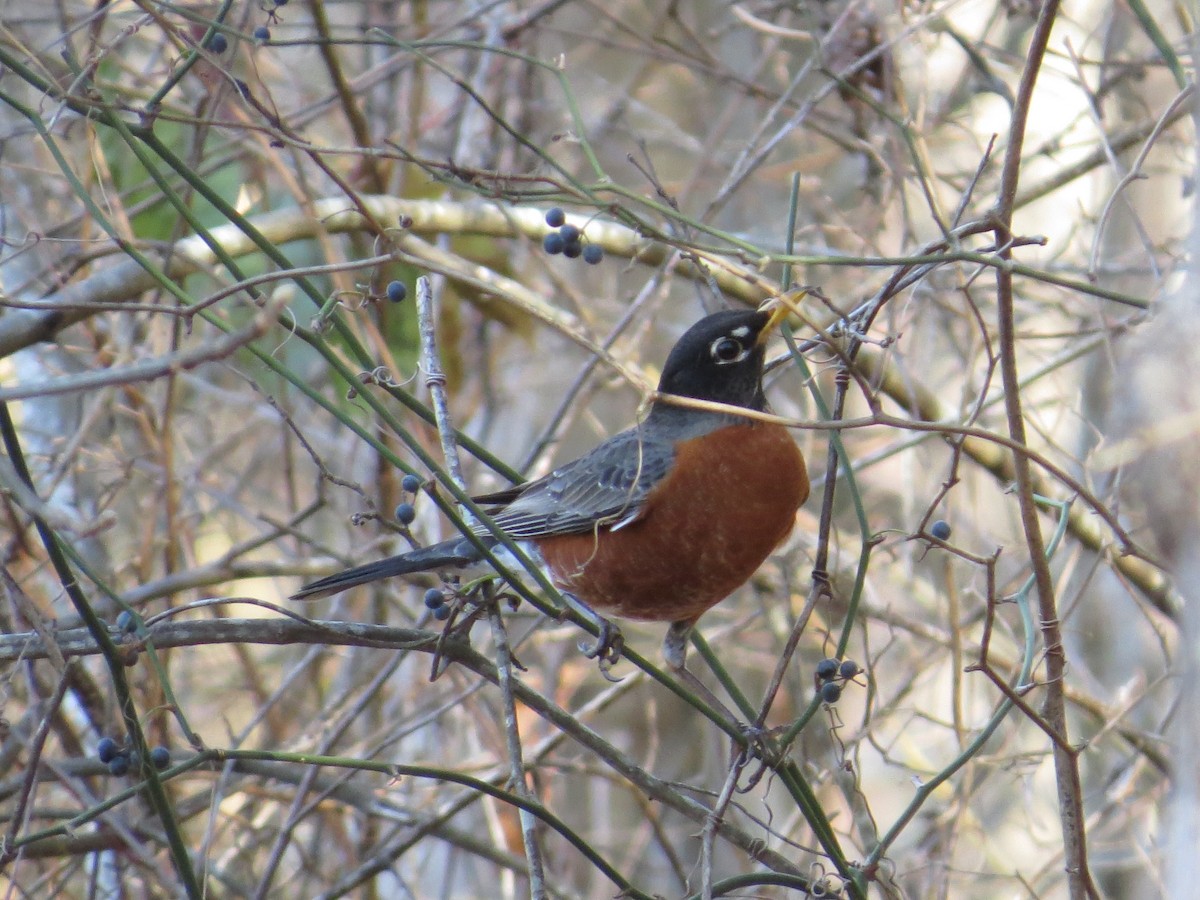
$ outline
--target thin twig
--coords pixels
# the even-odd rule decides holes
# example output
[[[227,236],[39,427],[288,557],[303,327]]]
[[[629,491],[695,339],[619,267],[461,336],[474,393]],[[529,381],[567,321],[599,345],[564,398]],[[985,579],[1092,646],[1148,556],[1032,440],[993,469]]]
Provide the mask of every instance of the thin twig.
[[[503,705],[504,729],[509,760],[511,789],[518,795],[532,802],[538,802],[536,796],[530,788],[524,762],[513,689],[513,662],[506,629],[497,599],[494,595],[489,597],[488,612],[493,638],[496,645],[496,672]],[[542,900],[547,896],[543,856],[536,817],[522,807],[517,813],[520,819],[525,853],[529,866],[529,887],[531,899]],[[490,584],[483,587],[492,595]]]
[[[446,394],[446,377],[442,371],[436,340],[434,301],[430,280],[426,275],[416,280],[416,300],[421,347],[422,367],[431,398],[447,472],[458,487],[465,491],[466,485],[458,455]],[[490,583],[480,587],[486,593],[485,600],[496,648],[497,683],[500,690],[504,712],[504,724],[513,791],[532,802],[538,802],[529,785],[523,761],[513,688],[513,663],[507,635],[501,614]],[[530,894],[536,900],[543,900],[546,896],[543,855],[538,836],[536,817],[522,806],[518,811],[521,822],[525,853],[529,866]],[[471,518],[468,510],[463,518]]]
[[[5,402],[93,390],[114,385],[126,385],[153,380],[172,373],[195,368],[207,362],[226,358],[240,348],[262,336],[277,323],[278,316],[286,305],[286,297],[277,294],[252,319],[248,325],[236,331],[220,336],[193,349],[183,350],[143,362],[97,372],[88,372],[7,388],[0,388],[0,402]]]
[[[744,749],[737,753],[728,770],[725,780],[702,830],[700,871],[701,877],[701,897],[705,900],[713,900],[713,855],[717,826],[723,819],[739,782],[741,774],[750,758],[749,754]]]
[[[1024,452],[1012,454],[1022,526],[1035,579],[1045,652],[1047,692],[1043,713],[1048,725],[1066,741],[1068,733],[1062,684],[1066,673],[1066,657],[1056,603],[1054,581],[1049,568],[1034,491],[1030,459]],[[1059,9],[1059,0],[1044,0],[1034,28],[1016,96],[1008,142],[1003,164],[995,215],[997,241],[1002,259],[1011,258],[1011,249],[1005,246],[1011,237],[1013,209],[1022,163],[1022,151],[1032,95]],[[1089,871],[1078,754],[1056,742],[1052,743],[1069,892],[1073,900],[1098,896]],[[1012,441],[1022,448],[1027,444],[1016,350],[1016,328],[1012,271],[1002,266],[996,269],[998,342],[1007,421]]]
[[[58,683],[53,694],[43,706],[42,720],[27,747],[24,777],[13,808],[10,814],[10,827],[0,846],[0,871],[4,870],[20,852],[15,849],[15,842],[25,822],[27,809],[37,782],[41,756],[52,726],[66,692],[71,682],[71,668],[74,664],[74,660],[67,660],[59,674]]]
[[[421,347],[421,368],[425,375],[425,382],[431,396],[431,402],[447,473],[460,489],[466,490],[467,486],[462,470],[447,401],[446,386],[446,376],[442,370],[436,344],[434,304],[431,284],[428,276],[421,276],[416,281],[416,301]],[[470,511],[464,513],[464,518],[471,522]]]

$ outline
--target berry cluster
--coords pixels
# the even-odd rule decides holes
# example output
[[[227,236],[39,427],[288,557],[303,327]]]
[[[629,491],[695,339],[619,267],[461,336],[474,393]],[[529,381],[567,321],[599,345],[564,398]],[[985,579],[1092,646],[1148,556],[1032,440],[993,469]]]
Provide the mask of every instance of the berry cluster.
[[[842,691],[842,686],[839,682],[849,681],[862,672],[861,667],[854,661],[850,659],[840,660],[832,658],[825,658],[816,666],[816,674],[819,681],[818,693],[822,701],[829,704],[836,703],[840,698]]]
[[[394,516],[401,525],[407,527],[415,521],[416,513],[414,502],[406,501],[398,504],[394,512]],[[416,475],[407,474],[402,478],[401,487],[404,492],[415,496],[420,489],[421,481]]]
[[[205,48],[214,54],[220,55],[226,52],[229,47],[228,39],[223,33],[214,32],[205,44]],[[266,25],[259,25],[252,32],[252,39],[259,44],[265,44],[271,40],[271,31]],[[279,8],[286,6],[289,0],[270,0],[272,6],[266,9],[269,19],[272,23],[279,22],[276,13]]]
[[[584,246],[582,230],[575,225],[567,224],[565,220],[565,212],[559,207],[553,207],[545,213],[545,221],[550,227],[558,229],[546,235],[543,241],[543,248],[550,255],[562,254],[568,258],[577,258],[582,255],[585,262],[592,265],[600,263],[603,258],[603,250],[599,245],[590,243]]]
[[[106,737],[100,740],[97,746],[97,756],[101,762],[107,766],[110,774],[119,777],[140,768],[141,762],[140,754],[136,751],[121,747],[114,739]],[[171,763],[171,753],[165,746],[156,746],[150,751],[149,758],[155,769],[161,771],[167,769]]]
[[[269,29],[265,25],[256,27],[253,33],[253,38],[257,43],[262,44],[270,41],[271,37]],[[276,14],[278,9],[288,4],[288,0],[270,0],[273,4],[273,8],[267,8],[268,20],[273,23],[279,22]]]
[[[272,6],[267,7],[263,7],[266,12],[266,19],[273,25],[280,20],[276,13],[280,12],[280,7],[288,5],[288,0],[268,0]],[[254,31],[254,42],[259,43],[265,43],[271,40],[271,30],[264,25],[259,25]]]
[[[451,606],[446,601],[446,595],[444,590],[440,588],[431,588],[424,594],[424,603],[427,608],[430,609],[435,619],[442,621],[447,620],[451,614]]]

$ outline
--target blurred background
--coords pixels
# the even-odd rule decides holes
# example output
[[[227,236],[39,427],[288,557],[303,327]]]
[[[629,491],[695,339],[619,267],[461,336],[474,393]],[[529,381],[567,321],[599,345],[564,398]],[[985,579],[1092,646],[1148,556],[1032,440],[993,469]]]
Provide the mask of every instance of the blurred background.
[[[1160,895],[1180,607],[1162,562],[1178,550],[1145,523],[1146,485],[1195,513],[1195,456],[1129,476],[1130,463],[1195,431],[1151,432],[1137,410],[1184,373],[1190,342],[1142,382],[1127,373],[1163,343],[1128,341],[1159,300],[1182,290],[1196,181],[1188,9],[1168,3],[882,2],[406,2],[42,3],[0,2],[0,336],[2,601],[0,605],[0,876],[11,896],[420,897],[554,896],[1139,897]],[[770,404],[793,423],[814,484],[794,533],[750,583],[700,621],[713,661],[693,649],[689,666],[724,698],[723,678],[789,740],[771,765],[731,765],[731,737],[659,681],[661,627],[622,623],[632,657],[606,678],[576,648],[587,633],[524,602],[503,614],[519,694],[511,728],[494,670],[506,662],[486,613],[456,612],[451,642],[422,599],[435,579],[378,584],[313,604],[286,600],[306,580],[454,534],[452,497],[418,336],[417,278],[432,291],[437,356],[467,488],[477,494],[543,473],[634,421],[673,341],[702,314],[804,285],[818,289],[771,351]],[[603,254],[598,262],[546,252],[554,206]],[[853,660],[837,702],[821,702],[821,659]],[[170,752],[160,771],[142,757],[155,746]]]

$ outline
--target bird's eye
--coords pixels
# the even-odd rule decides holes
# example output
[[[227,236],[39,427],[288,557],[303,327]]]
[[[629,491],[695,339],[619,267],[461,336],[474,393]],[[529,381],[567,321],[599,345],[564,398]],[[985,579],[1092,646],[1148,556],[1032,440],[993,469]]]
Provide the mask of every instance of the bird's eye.
[[[721,363],[728,363],[737,361],[745,356],[745,348],[741,342],[731,337],[722,337],[713,342],[710,348],[712,358]]]

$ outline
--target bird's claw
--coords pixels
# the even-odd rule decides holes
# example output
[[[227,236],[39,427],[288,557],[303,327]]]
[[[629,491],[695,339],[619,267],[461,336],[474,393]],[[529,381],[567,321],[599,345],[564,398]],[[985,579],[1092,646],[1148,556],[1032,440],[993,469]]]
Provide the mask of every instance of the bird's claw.
[[[779,765],[786,757],[786,750],[774,743],[773,738],[785,729],[779,727],[769,728],[754,723],[736,722],[740,735],[740,740],[735,742],[734,755],[738,754],[740,748],[748,757],[759,761],[759,769],[751,779],[751,785],[755,784],[765,772]]]
[[[616,684],[623,681],[623,676],[617,676],[610,673],[615,664],[615,661],[609,661],[602,658],[598,664],[599,672],[606,681],[612,684]]]
[[[599,635],[594,642],[583,641],[579,645],[580,651],[589,659],[597,659],[601,672],[605,678],[611,681],[620,680],[609,676],[609,672],[619,661],[623,652],[624,638],[619,628],[609,621],[602,619],[599,624]]]

